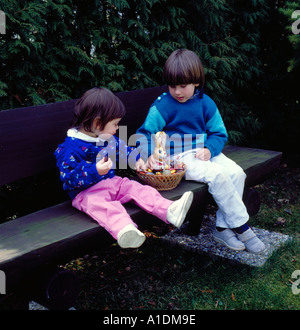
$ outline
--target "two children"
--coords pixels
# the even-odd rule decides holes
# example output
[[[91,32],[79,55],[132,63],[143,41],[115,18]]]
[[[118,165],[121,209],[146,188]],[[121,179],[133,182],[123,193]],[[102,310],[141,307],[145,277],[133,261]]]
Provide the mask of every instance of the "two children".
[[[241,250],[246,249],[250,252],[259,253],[265,249],[263,242],[257,237],[247,223],[249,218],[247,211],[242,199],[246,175],[236,163],[222,154],[222,150],[227,140],[227,132],[217,106],[211,98],[203,93],[204,80],[204,72],[202,64],[198,56],[190,50],[180,49],[173,52],[166,61],[163,72],[164,82],[169,86],[169,92],[162,95],[153,103],[142,126],[138,129],[137,133],[146,136],[148,143],[148,148],[151,144],[151,135],[163,130],[170,138],[167,153],[175,158],[183,161],[187,166],[186,179],[207,183],[209,191],[218,206],[216,217],[216,228],[213,234],[215,240],[234,250]],[[151,167],[155,167],[155,160],[151,155],[147,161]],[[152,150],[147,149],[144,153],[152,154]]]
[[[148,148],[151,144],[151,138],[157,131],[163,131],[177,143],[167,143],[169,155],[181,160],[187,165],[186,179],[207,183],[211,194],[218,205],[216,217],[216,228],[213,234],[215,240],[234,250],[246,250],[257,254],[266,248],[247,223],[249,216],[242,199],[246,175],[237,164],[221,153],[227,139],[227,132],[217,106],[211,98],[203,93],[204,73],[202,64],[198,56],[192,51],[181,49],[172,53],[164,66],[163,77],[170,90],[162,95],[153,103],[143,124],[136,132],[145,136],[148,141],[146,148],[148,166],[155,167],[156,163],[152,153]],[[165,222],[180,227],[192,202],[192,192],[187,192],[178,200],[173,202],[164,198],[153,188],[115,175],[112,158],[106,156],[112,152],[116,154],[116,161],[127,159],[133,150],[115,136],[119,122],[125,114],[124,104],[113,93],[104,88],[93,88],[85,93],[76,103],[73,122],[64,143],[60,145],[55,152],[63,186],[73,200],[71,205],[88,214],[110,233],[122,248],[137,248],[146,240],[144,234],[138,230],[122,204],[133,201],[140,207]],[[135,169],[145,169],[146,165],[137,152]],[[102,159],[97,162],[97,155]]]
[[[125,109],[120,99],[110,91],[104,88],[94,88],[89,90],[77,101],[74,111],[74,118],[64,143],[60,144],[55,152],[56,159],[64,189],[70,194],[73,206],[89,215],[111,234],[122,248],[137,248],[144,242],[145,236],[137,227],[126,211],[123,204],[132,201],[148,213],[152,214],[166,223],[169,223],[179,228],[183,222],[191,204],[193,196],[192,192],[187,192],[178,200],[174,202],[164,198],[154,188],[129,179],[116,176],[112,159],[118,161],[127,160],[133,149],[125,145],[125,142],[115,136],[120,120],[125,114]],[[145,168],[145,162],[137,155],[135,169]]]

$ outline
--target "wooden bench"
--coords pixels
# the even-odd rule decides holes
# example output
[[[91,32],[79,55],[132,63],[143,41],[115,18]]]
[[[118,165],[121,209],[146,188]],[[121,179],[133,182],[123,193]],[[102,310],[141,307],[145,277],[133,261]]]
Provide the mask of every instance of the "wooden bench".
[[[5,272],[7,293],[12,292],[26,301],[34,298],[50,308],[67,308],[71,306],[78,290],[78,283],[73,274],[60,270],[52,272],[53,267],[86,253],[92,249],[98,249],[114,242],[108,233],[89,217],[73,208],[70,200],[62,199],[60,203],[18,218],[0,224],[0,270]],[[41,183],[39,188],[42,196],[41,200],[46,199],[55,194],[63,194],[53,153],[59,143],[65,139],[75,100],[64,102],[9,110],[0,112],[0,186],[31,177],[43,172],[58,184],[54,190]],[[243,167],[247,175],[244,200],[251,215],[258,212],[260,202],[259,195],[250,188],[261,182],[278,168],[281,156],[280,152],[238,147],[226,146],[223,152]],[[121,124],[127,127],[128,137],[135,133],[137,128],[143,123],[149,107],[156,97],[166,90],[166,87],[156,87],[137,91],[123,92],[117,94],[126,106],[127,113]],[[174,200],[178,199],[186,190],[194,191],[194,200],[188,215],[190,234],[198,234],[201,222],[209,196],[206,185],[190,181],[183,181],[174,190],[162,192],[165,197]],[[133,220],[143,229],[153,222],[160,223],[132,204],[127,204],[126,207]],[[2,206],[5,201],[0,199]],[[22,195],[22,199],[27,197]]]

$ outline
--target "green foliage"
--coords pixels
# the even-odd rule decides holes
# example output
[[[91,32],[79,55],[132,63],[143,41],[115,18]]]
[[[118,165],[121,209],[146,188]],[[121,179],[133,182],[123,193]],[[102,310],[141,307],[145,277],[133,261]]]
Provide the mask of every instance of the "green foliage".
[[[250,82],[247,90],[241,90],[240,94],[258,119],[262,128],[253,141],[256,146],[266,148],[283,151],[286,153],[299,153],[296,143],[300,138],[300,133],[299,129],[300,121],[300,100],[299,96],[300,76],[300,65],[296,64],[296,60],[300,58],[299,49],[300,34],[296,35],[292,34],[292,24],[295,20],[291,20],[291,13],[296,7],[289,1],[282,0],[269,3],[268,16],[260,28],[262,36],[259,40],[259,45],[260,50],[259,57],[263,65],[261,67],[261,73],[258,78]],[[291,43],[291,37],[296,37],[297,43]],[[283,14],[288,11],[288,15]],[[295,65],[291,66],[293,62]]]
[[[243,143],[257,132],[260,127],[259,115],[255,110],[250,92],[257,93],[256,81],[264,70],[265,63],[264,50],[273,33],[271,29],[266,32],[264,26],[272,21],[271,17],[278,8],[266,0],[252,0],[247,2],[240,0],[208,0],[204,1],[186,0],[96,0],[92,1],[74,0],[28,1],[14,0],[8,1],[0,0],[0,9],[6,13],[6,35],[0,35],[0,52],[1,64],[0,91],[1,109],[21,107],[78,98],[85,90],[94,86],[106,86],[114,92],[145,88],[163,84],[161,77],[164,63],[172,51],[178,48],[187,48],[195,51],[204,62],[206,77],[205,92],[215,100],[222,114],[229,133],[229,142],[234,144]],[[283,8],[288,2],[283,0],[278,3]],[[291,61],[296,58],[289,54]],[[281,24],[283,30],[288,26]]]
[[[178,24],[181,20],[175,17],[182,12],[180,8],[168,6],[169,16],[165,12],[166,1],[118,1],[114,0],[86,2],[81,0],[57,0],[42,2],[38,0],[27,2],[17,0],[6,2],[1,0],[0,7],[5,13],[7,18],[7,35],[1,35],[0,43],[1,69],[4,73],[1,77],[0,86],[1,108],[5,109],[51,102],[55,102],[78,97],[85,90],[96,85],[103,85],[115,91],[143,88],[160,84],[161,67],[170,52],[181,44],[172,44],[172,40],[168,36],[171,29],[175,40]],[[151,10],[155,10],[157,15],[151,17]],[[168,18],[173,14],[173,21]],[[158,20],[162,22],[157,25]]]

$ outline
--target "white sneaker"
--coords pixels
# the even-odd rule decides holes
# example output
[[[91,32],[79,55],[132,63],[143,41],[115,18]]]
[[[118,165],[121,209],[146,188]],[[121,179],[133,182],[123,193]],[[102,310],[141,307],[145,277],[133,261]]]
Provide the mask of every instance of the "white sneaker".
[[[170,205],[167,211],[167,221],[171,224],[178,228],[182,225],[184,220],[193,200],[193,192],[189,191],[185,192],[179,200],[177,200]]]
[[[238,239],[242,242],[243,242],[248,252],[253,253],[260,253],[264,251],[266,247],[265,246],[265,245],[256,235],[250,227],[249,229],[244,232],[241,234],[237,234]]]
[[[213,233],[213,238],[215,241],[220,243],[235,251],[240,251],[245,249],[245,245],[239,240],[237,238],[235,233],[230,229],[226,229],[222,231],[219,232],[219,231],[215,229]]]
[[[144,242],[146,238],[144,234],[136,228],[133,224],[128,224],[130,225],[125,226],[118,234],[117,240],[118,244],[121,248],[137,248],[141,246]]]

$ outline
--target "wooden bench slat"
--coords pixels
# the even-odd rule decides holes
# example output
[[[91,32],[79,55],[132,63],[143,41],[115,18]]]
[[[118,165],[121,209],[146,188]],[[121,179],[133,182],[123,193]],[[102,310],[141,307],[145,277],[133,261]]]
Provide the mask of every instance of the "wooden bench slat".
[[[258,184],[263,181],[273,173],[279,166],[282,153],[277,151],[273,151],[261,149],[229,146],[224,147],[224,154],[233,160],[242,167],[247,175],[246,182],[245,181],[246,186],[252,186]]]
[[[0,112],[0,149],[1,157],[0,186],[4,184],[42,172],[55,167],[55,159],[53,155],[54,151],[58,144],[64,140],[67,128],[70,121],[71,110],[74,104],[74,100],[53,104],[49,104],[40,106],[9,110]]]
[[[85,234],[101,228],[98,224],[86,215],[78,211],[72,207],[70,202],[68,201],[28,215],[18,219],[1,224],[0,241],[0,267],[4,267],[6,261],[12,259],[21,257],[26,254],[43,247],[55,244],[59,242],[60,246],[64,240],[76,239],[78,235]],[[138,208],[130,207],[128,211],[132,216],[139,212]]]
[[[100,228],[98,224],[85,214],[72,207],[71,200],[57,205],[53,206],[5,223],[1,224],[0,239],[0,269],[3,269],[6,261],[14,258],[18,258],[39,248],[67,240],[74,239],[79,236],[83,235],[92,230]],[[188,187],[194,190],[205,190],[199,184],[192,182],[182,182],[182,185],[171,191],[161,192],[166,198],[173,199],[179,198],[182,194]],[[134,205],[126,204],[127,211],[133,219],[137,217],[144,211]]]

